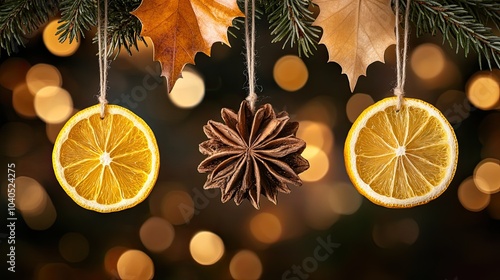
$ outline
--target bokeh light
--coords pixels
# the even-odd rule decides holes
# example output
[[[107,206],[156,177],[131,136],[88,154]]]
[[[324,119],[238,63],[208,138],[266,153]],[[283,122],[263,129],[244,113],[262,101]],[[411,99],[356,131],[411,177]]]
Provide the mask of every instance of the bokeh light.
[[[2,154],[8,157],[19,157],[24,155],[33,147],[34,132],[31,126],[25,123],[21,122],[10,122],[3,125],[0,129],[0,145]]]
[[[153,262],[149,256],[143,252],[139,250],[128,250],[122,254],[119,258],[117,262],[117,268],[118,274],[121,279],[136,280],[142,280],[153,279],[154,273],[154,266]]]
[[[54,143],[60,131],[66,123],[67,122],[61,122],[59,123],[46,123],[46,127],[45,129],[46,135],[48,139],[51,143]],[[78,112],[80,110],[74,109],[73,110],[73,111],[68,118],[68,119]]]
[[[372,236],[374,243],[378,246],[382,248],[389,248],[400,244],[411,245],[415,243],[418,238],[419,234],[419,225],[414,219],[410,218],[406,218],[400,220],[383,224],[376,224],[373,229]]]
[[[59,251],[61,255],[66,261],[71,262],[79,262],[84,260],[88,256],[89,252],[89,245],[88,241],[81,233],[71,232],[66,234],[60,239],[59,244]]]
[[[488,211],[491,218],[498,220],[500,220],[500,193],[497,193],[490,196],[490,201],[488,205]]]
[[[334,127],[336,123],[337,119],[337,109],[335,104],[331,96],[325,95],[321,95],[312,99],[303,105],[297,112],[297,119],[302,120],[306,120],[315,122],[322,123],[329,127]]]
[[[356,93],[350,97],[346,105],[346,113],[348,118],[351,123],[353,123],[362,112],[368,107],[374,104],[374,100],[373,99],[370,95],[362,93]]]
[[[262,264],[258,256],[253,252],[249,250],[241,250],[233,256],[230,262],[229,268],[232,278],[238,280],[255,280],[260,278],[263,269]]]
[[[306,84],[309,75],[308,70],[305,64],[302,59],[297,56],[293,55],[285,55],[276,61],[273,70],[273,75],[274,79],[279,86],[283,89],[287,91],[296,91],[302,88]]]
[[[436,106],[443,114],[451,124],[456,124],[461,122],[468,118],[470,114],[472,108],[466,96],[465,92],[457,90],[447,90],[439,96],[436,102]]]
[[[324,151],[319,148],[311,145],[306,147],[306,149],[302,152],[302,156],[309,161],[310,168],[299,175],[302,180],[308,182],[313,182],[321,180],[328,173],[329,167],[329,160],[328,156]]]
[[[48,196],[45,190],[38,181],[30,177],[24,176],[18,176],[16,179],[16,206],[23,214],[38,215],[41,213],[46,206]]]
[[[488,110],[496,108],[500,106],[500,77],[492,71],[481,71],[474,74],[469,80],[467,84],[466,89],[467,96],[471,103],[476,107],[484,110]]]
[[[307,225],[314,229],[319,230],[323,230],[327,229],[333,225],[340,218],[340,214],[333,210],[331,201],[334,194],[333,189],[331,185],[323,184],[314,184],[308,186],[305,188],[306,194],[305,198],[306,206],[303,212],[304,213]]]
[[[250,222],[250,230],[253,236],[259,241],[263,243],[269,244],[277,242],[280,238],[282,234],[282,226],[280,221],[277,216],[271,213],[263,212],[264,213],[259,213],[252,218]]]
[[[12,102],[14,109],[18,115],[27,118],[32,118],[36,117],[36,114],[34,106],[34,96],[30,92],[26,84],[22,83],[15,87],[12,94]]]
[[[334,138],[333,134],[332,129],[328,128],[325,124],[318,122],[310,121],[304,120],[306,121],[301,121],[298,130],[296,134],[298,138],[302,139],[306,142],[307,146],[313,146],[317,147],[322,150],[326,153],[329,153],[333,147],[334,143]]]
[[[115,278],[119,277],[117,269],[117,263],[121,255],[128,250],[128,248],[121,246],[115,246],[106,251],[104,258],[104,267],[107,273],[111,275]]]
[[[0,85],[10,90],[14,90],[18,86],[26,82],[25,81],[26,75],[31,66],[25,59],[16,57],[11,57],[0,64]]]
[[[220,260],[224,253],[224,245],[222,239],[217,235],[211,232],[207,231],[202,231],[195,234],[192,238],[190,242],[189,248],[191,255],[196,262],[203,265],[211,265],[215,263]]]
[[[158,253],[167,249],[172,243],[174,239],[175,235],[175,231],[173,227],[170,223],[163,219],[158,217],[151,217],[144,222],[141,227],[139,233],[140,239],[143,244],[149,251]]]
[[[194,214],[194,201],[188,193],[184,191],[177,190],[175,191],[171,191],[164,195],[161,202],[161,213],[164,218],[174,225],[179,225],[187,223],[191,220]]]
[[[362,197],[352,184],[347,183],[343,182],[335,182],[331,188],[329,198],[332,209],[335,213],[346,215],[350,215],[354,213],[358,210],[361,205],[362,201]]]
[[[34,95],[41,89],[48,86],[53,86],[60,87],[62,84],[62,78],[61,74],[57,68],[48,64],[40,63],[35,65],[30,68],[26,75],[26,83],[30,92]]]
[[[38,270],[36,274],[36,280],[61,280],[74,279],[75,275],[74,271],[68,264],[62,263],[48,263],[41,266]]]
[[[43,31],[43,41],[48,50],[53,54],[57,56],[65,57],[74,54],[77,50],[79,46],[79,42],[78,38],[74,39],[70,44],[69,38],[63,42],[59,42],[59,35],[56,35],[58,26],[59,26],[65,23],[58,23],[59,19],[54,19],[46,25]]]
[[[44,121],[48,123],[60,123],[66,121],[73,112],[73,102],[70,94],[66,90],[56,86],[48,86],[41,89],[36,93],[34,103],[35,110],[38,116]]]
[[[497,193],[500,189],[500,160],[491,158],[488,158],[481,161],[476,167],[474,171],[473,179],[475,184],[479,190],[487,194]]]
[[[490,201],[490,195],[479,191],[474,182],[474,179],[471,177],[466,178],[460,185],[458,189],[458,198],[460,202],[464,208],[470,211],[477,212],[482,210],[487,207]]]
[[[428,79],[432,79],[440,75],[445,68],[446,60],[443,50],[438,46],[434,44],[430,43],[425,43],[416,47],[412,53],[410,59],[411,68],[418,77],[425,80]]]
[[[194,69],[187,67],[186,66],[182,72],[182,77],[175,82],[174,86],[168,96],[174,105],[181,108],[192,108],[198,105],[202,100],[204,96],[205,92],[205,87],[203,79]]]

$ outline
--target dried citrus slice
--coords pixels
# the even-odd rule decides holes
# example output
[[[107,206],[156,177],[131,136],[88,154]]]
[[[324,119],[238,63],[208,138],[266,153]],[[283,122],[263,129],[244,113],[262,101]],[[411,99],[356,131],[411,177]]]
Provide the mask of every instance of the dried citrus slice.
[[[387,207],[396,208],[405,208],[427,203],[431,200],[436,198],[446,190],[454,175],[456,169],[458,154],[458,144],[453,130],[446,118],[433,106],[423,101],[417,99],[405,98],[404,103],[400,111],[396,111],[397,97],[388,97],[367,108],[357,119],[353,124],[348,134],[345,145],[344,154],[347,173],[357,190],[374,203]]]
[[[78,204],[84,208],[100,212],[113,212],[132,207],[144,200],[152,189],[156,181],[159,168],[159,153],[154,134],[146,123],[139,117],[125,108],[115,105],[107,105],[104,119],[100,119],[100,105],[96,105],[80,111],[70,118],[61,130],[55,142],[52,157],[54,171],[59,182],[68,195]]]

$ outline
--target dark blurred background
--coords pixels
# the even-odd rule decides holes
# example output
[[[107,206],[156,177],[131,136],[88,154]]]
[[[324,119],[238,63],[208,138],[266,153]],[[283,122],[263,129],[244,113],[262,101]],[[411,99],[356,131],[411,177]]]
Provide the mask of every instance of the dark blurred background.
[[[54,140],[65,121],[76,111],[98,103],[99,80],[97,46],[90,42],[95,33],[90,33],[78,43],[59,45],[52,29],[55,23],[43,27],[28,40],[27,46],[9,57],[2,51],[0,59],[0,154],[3,168],[0,217],[8,225],[7,164],[14,163],[16,179],[15,273],[7,272],[9,228],[1,228],[2,279],[119,279],[126,274],[161,279],[500,279],[500,194],[500,132],[499,70],[481,71],[475,54],[466,55],[442,44],[442,37],[424,36],[410,39],[406,96],[425,100],[437,106],[454,126],[459,144],[459,160],[455,177],[446,192],[428,204],[409,209],[389,209],[375,205],[359,195],[348,179],[344,166],[343,147],[346,135],[353,121],[364,108],[390,95],[395,83],[395,46],[386,49],[386,63],[376,62],[368,67],[366,76],[360,77],[354,93],[350,92],[347,78],[337,63],[327,63],[328,55],[322,44],[311,58],[298,58],[294,49],[271,43],[268,27],[259,21],[257,40],[257,77],[259,104],[271,103],[276,111],[287,110],[293,119],[301,122],[298,135],[309,143],[304,155],[311,162],[311,169],[302,174],[303,186],[293,188],[290,195],[279,194],[277,206],[262,198],[260,210],[255,210],[247,201],[238,206],[231,202],[221,204],[219,192],[202,190],[207,175],[197,173],[197,165],[205,158],[198,152],[198,144],[206,139],[201,127],[210,119],[221,121],[220,110],[225,107],[237,110],[241,101],[246,97],[246,74],[242,32],[233,28],[236,37],[230,37],[231,48],[218,43],[213,46],[211,57],[198,53],[195,66],[189,65],[171,94],[167,94],[165,79],[160,77],[159,63],[152,61],[152,43],[130,56],[123,50],[111,64],[108,80],[108,100],[132,110],[149,124],[156,136],[161,154],[160,172],[156,186],[145,201],[132,209],[110,214],[100,214],[81,208],[68,197],[56,180],[52,169],[51,156]]]

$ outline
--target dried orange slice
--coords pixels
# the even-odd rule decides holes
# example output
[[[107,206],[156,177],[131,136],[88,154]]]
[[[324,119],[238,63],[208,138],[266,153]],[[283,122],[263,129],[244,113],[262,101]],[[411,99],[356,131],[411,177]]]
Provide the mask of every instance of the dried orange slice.
[[[397,97],[388,97],[367,108],[357,119],[353,124],[348,134],[345,145],[344,154],[347,173],[357,190],[374,203],[391,208],[405,208],[427,203],[436,198],[446,190],[455,173],[458,156],[458,144],[452,127],[440,111],[430,104],[418,99],[404,98],[404,104],[400,111],[396,111]]]
[[[81,207],[99,212],[114,212],[132,207],[143,201],[151,191],[156,181],[159,168],[159,152],[155,137],[148,125],[139,117],[125,108],[115,105],[107,105],[104,119],[100,119],[100,105],[96,105],[80,111],[70,118],[61,130],[55,142],[52,157],[54,172],[59,182],[68,195]]]

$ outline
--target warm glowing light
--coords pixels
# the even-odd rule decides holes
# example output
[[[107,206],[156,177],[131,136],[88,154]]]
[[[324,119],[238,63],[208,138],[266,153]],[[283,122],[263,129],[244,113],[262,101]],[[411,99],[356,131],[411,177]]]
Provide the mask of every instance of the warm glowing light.
[[[336,123],[337,115],[337,110],[336,106],[333,102],[331,96],[327,95],[322,95],[315,97],[300,108],[297,113],[297,119],[302,120],[314,121],[315,122],[322,123],[329,127],[334,127]]]
[[[52,65],[40,63],[35,65],[30,68],[26,75],[26,81],[29,91],[34,95],[41,89],[48,86],[55,86],[60,87],[62,84],[62,77],[58,69]]]
[[[52,226],[55,221],[57,215],[56,214],[55,208],[49,196],[43,187],[39,182],[32,178],[25,176],[20,176],[16,178],[16,206],[19,210],[23,218],[23,222],[30,228],[34,230],[45,230]]]
[[[0,64],[0,85],[10,90],[14,90],[18,86],[25,83],[26,72],[27,73],[31,66],[25,59],[15,57],[11,57],[6,60]]]
[[[25,176],[20,176],[16,178],[16,207],[24,214],[34,215],[35,216],[40,214],[45,209],[47,202],[48,195],[43,187],[35,179]]]
[[[89,250],[89,244],[86,238],[82,234],[72,232],[66,234],[60,239],[59,244],[59,251],[61,255],[66,261],[73,262],[79,262],[84,260],[88,256]]]
[[[308,160],[310,165],[310,168],[299,175],[301,179],[308,182],[312,182],[321,180],[327,173],[329,169],[329,159],[326,153],[317,147],[310,145],[312,146],[307,146],[305,150],[303,151],[302,156]]]
[[[490,215],[491,218],[498,220],[500,220],[500,193],[496,193],[496,194],[491,195],[491,199],[489,204],[488,207],[488,211]]]
[[[361,113],[365,109],[375,103],[373,99],[370,95],[362,93],[357,93],[353,95],[352,95],[348,101],[346,105],[346,113],[348,118],[351,123],[353,123]]]
[[[417,46],[411,55],[410,62],[412,69],[418,77],[425,80],[434,78],[441,74],[445,67],[446,61],[444,53],[442,49],[438,46],[434,44],[430,43],[425,43]]]
[[[74,273],[75,273],[70,266],[64,263],[47,263],[40,267],[38,271],[37,272],[36,280],[43,280],[66,279],[71,279],[74,277]]]
[[[30,92],[26,84],[20,84],[14,88],[12,97],[12,101],[14,109],[18,115],[28,118],[32,118],[36,117],[36,113],[34,107],[34,96]]]
[[[464,92],[457,90],[447,90],[439,96],[436,102],[436,106],[443,114],[451,124],[456,124],[461,122],[466,119],[469,115],[472,108]]]
[[[202,100],[204,96],[205,92],[205,87],[204,82],[201,76],[193,69],[189,68],[185,68],[182,72],[182,77],[176,81],[172,90],[168,96],[174,105],[181,108],[191,108],[197,106]]]
[[[467,84],[467,96],[471,103],[476,107],[480,109],[487,110],[497,108],[500,104],[500,78],[496,74],[491,71],[481,71],[473,75],[469,80]]]
[[[60,123],[65,121],[69,118],[73,111],[73,102],[71,97],[69,93],[65,90],[59,87],[53,86],[47,86],[38,91],[35,96],[34,104],[35,110],[38,116],[44,121],[48,123]]]
[[[263,212],[256,215],[251,219],[250,224],[250,229],[253,236],[260,242],[269,244],[277,242],[280,238],[282,234],[282,226],[280,220],[274,215],[270,213]]]
[[[374,226],[373,230],[372,235],[373,240],[376,245],[382,248],[388,248],[400,244],[412,245],[418,239],[419,233],[419,227],[417,222],[413,219],[409,218],[406,218],[401,220],[382,225],[378,224]]]
[[[54,143],[60,131],[65,124],[65,122],[61,122],[59,123],[46,123],[46,135],[50,142],[53,143]],[[73,111],[69,117],[67,118],[69,118],[79,111],[77,109],[73,109]]]
[[[170,223],[163,219],[158,217],[151,217],[143,223],[140,229],[139,234],[141,241],[146,248],[150,251],[155,252],[160,252],[166,249],[171,245],[175,235],[175,232],[173,227]]]
[[[487,207],[490,201],[490,195],[479,191],[474,182],[473,178],[469,177],[463,181],[460,185],[458,189],[458,198],[463,207],[470,211],[477,212],[482,210]]]
[[[230,262],[229,268],[232,278],[236,280],[255,280],[260,278],[263,269],[262,264],[258,256],[254,252],[247,250],[242,250],[233,256]]]
[[[74,39],[70,44],[69,38],[63,42],[59,42],[59,35],[56,35],[58,26],[59,26],[65,23],[58,23],[58,19],[55,19],[47,24],[43,32],[43,40],[45,45],[50,52],[55,55],[63,57],[69,56],[75,53],[79,46],[78,38]]]
[[[120,279],[126,279],[143,280],[152,279],[154,275],[154,265],[151,259],[148,255],[143,252],[139,250],[128,250],[122,254],[119,258],[117,262],[117,269]]]
[[[1,151],[5,156],[10,157],[19,157],[25,155],[31,149],[33,145],[34,133],[32,127],[25,123],[19,122],[10,122],[3,125],[0,129],[0,147]]]
[[[332,129],[328,128],[325,124],[317,122],[309,121],[301,121],[297,133],[297,137],[303,140],[307,143],[307,146],[314,146],[319,148],[327,153],[330,152],[333,146],[334,140]]]
[[[279,86],[283,89],[289,91],[296,91],[302,88],[306,83],[308,79],[308,70],[305,64],[302,59],[297,56],[293,55],[286,55],[277,60],[275,64],[273,69],[273,73],[274,79]]]
[[[332,187],[328,185],[324,184],[315,184],[309,186],[305,189],[306,191],[306,207],[304,212],[307,224],[312,228],[319,230],[324,230],[330,227],[339,219],[340,215],[333,210],[331,204],[331,198],[333,194]]]
[[[332,210],[338,214],[349,215],[354,213],[358,210],[361,205],[362,201],[362,197],[352,184],[340,182],[334,184],[331,188],[329,199]]]
[[[210,265],[215,263],[220,260],[224,253],[224,245],[222,239],[217,235],[211,232],[207,231],[201,231],[192,237],[189,247],[191,255],[196,262],[203,265]]]
[[[163,198],[161,202],[161,213],[163,217],[171,223],[175,225],[179,225],[187,223],[191,220],[194,214],[194,204],[193,200],[189,194],[184,191],[169,191]]]
[[[473,179],[475,184],[479,190],[487,194],[497,193],[500,189],[500,160],[491,158],[487,158],[480,162],[475,168],[474,173]]]
[[[128,250],[126,247],[118,246],[109,249],[106,253],[104,259],[104,266],[106,271],[114,277],[118,279],[117,262],[121,255]]]

